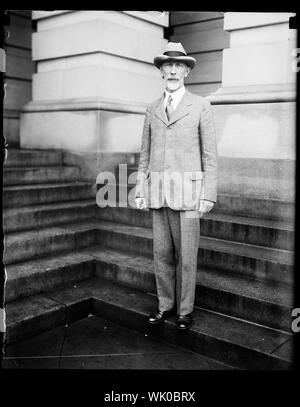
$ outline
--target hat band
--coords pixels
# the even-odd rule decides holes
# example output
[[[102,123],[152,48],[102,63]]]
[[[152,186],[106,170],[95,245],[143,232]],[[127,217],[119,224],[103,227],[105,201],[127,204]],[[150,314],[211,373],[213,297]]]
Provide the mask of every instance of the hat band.
[[[179,51],[166,51],[168,52],[164,52],[164,55],[172,57],[181,56],[186,56],[184,57],[188,56],[184,53]]]

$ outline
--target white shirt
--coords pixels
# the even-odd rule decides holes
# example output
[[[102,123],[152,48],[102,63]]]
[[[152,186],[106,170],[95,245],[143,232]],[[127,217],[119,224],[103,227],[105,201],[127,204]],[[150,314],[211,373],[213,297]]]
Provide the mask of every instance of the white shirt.
[[[170,94],[172,98],[172,102],[171,103],[175,111],[185,92],[185,87],[184,85],[177,90],[171,93],[166,90],[165,89],[164,107],[165,109],[167,104],[167,102]]]

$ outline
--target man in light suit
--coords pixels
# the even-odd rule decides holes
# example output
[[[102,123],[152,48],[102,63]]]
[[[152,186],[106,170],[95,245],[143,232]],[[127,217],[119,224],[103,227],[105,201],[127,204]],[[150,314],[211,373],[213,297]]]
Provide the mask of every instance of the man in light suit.
[[[197,60],[187,55],[181,43],[168,42],[165,53],[154,58],[154,64],[161,72],[166,88],[162,97],[147,107],[143,131],[135,197],[137,208],[142,209],[151,208],[153,217],[153,237],[154,267],[158,299],[158,310],[148,317],[149,324],[159,324],[177,310],[177,329],[186,330],[191,326],[196,284],[197,260],[200,232],[200,217],[213,208],[217,195],[217,160],[216,139],[211,107],[209,101],[202,97],[191,93],[185,89],[184,81]]]

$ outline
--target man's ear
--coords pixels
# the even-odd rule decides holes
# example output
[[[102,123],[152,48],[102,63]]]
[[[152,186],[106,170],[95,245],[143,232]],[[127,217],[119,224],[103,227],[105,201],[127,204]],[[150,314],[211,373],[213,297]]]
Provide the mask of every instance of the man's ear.
[[[185,72],[185,76],[186,78],[189,74],[191,70],[192,69],[188,66],[187,65],[186,74]]]

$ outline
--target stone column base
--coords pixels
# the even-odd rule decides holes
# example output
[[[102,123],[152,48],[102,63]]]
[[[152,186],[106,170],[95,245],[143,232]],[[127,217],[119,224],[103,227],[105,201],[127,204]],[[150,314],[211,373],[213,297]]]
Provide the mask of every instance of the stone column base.
[[[95,180],[99,170],[111,170],[121,162],[133,164],[135,160],[135,154],[140,151],[140,143],[146,106],[142,104],[136,105],[128,103],[105,100],[86,100],[73,100],[46,102],[31,102],[24,107],[21,114],[20,143],[20,148],[47,149],[61,149],[65,151],[66,164],[81,165],[83,178]]]

